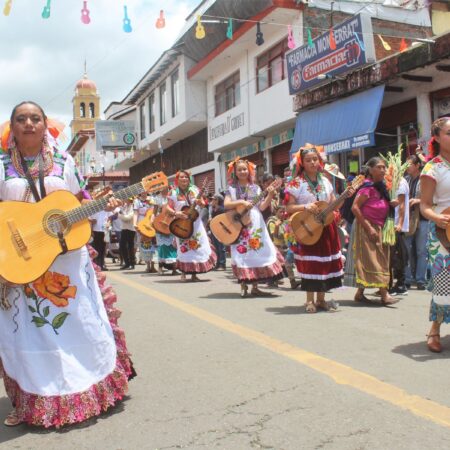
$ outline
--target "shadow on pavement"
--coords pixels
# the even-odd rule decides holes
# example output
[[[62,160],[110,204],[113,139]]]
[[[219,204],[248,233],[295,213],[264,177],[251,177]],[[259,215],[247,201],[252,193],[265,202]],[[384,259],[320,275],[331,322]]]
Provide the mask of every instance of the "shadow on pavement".
[[[125,404],[130,398],[130,396],[125,396],[122,401],[119,402],[114,406],[110,408],[99,416],[87,420],[81,423],[65,426],[59,429],[30,426],[23,424],[19,425],[16,427],[3,427],[2,432],[0,435],[0,444],[29,434],[40,435],[55,433],[61,434],[80,429],[88,428],[94,425],[99,421],[106,419],[114,414],[121,413],[125,410]],[[9,413],[12,408],[8,398],[0,398],[0,413],[1,421]]]
[[[198,298],[223,300],[230,299],[242,300],[244,301],[250,299],[265,300],[263,299],[270,300],[279,297],[279,295],[267,292],[267,296],[254,296],[249,294],[243,298],[240,295],[240,291],[236,289],[236,292],[216,293],[211,294],[204,296],[199,296]]]
[[[425,362],[430,360],[443,359],[450,359],[450,336],[447,336],[441,339],[441,343],[443,349],[441,353],[433,353],[428,350],[426,343],[426,336],[422,341],[401,345],[393,348],[391,352],[405,356],[415,361],[420,362]]]
[[[363,307],[370,308],[382,308],[396,309],[401,302],[395,304],[390,306],[386,306],[382,305],[380,300],[372,300],[360,302],[357,302],[353,300],[337,300],[340,306],[353,307],[359,308]]]

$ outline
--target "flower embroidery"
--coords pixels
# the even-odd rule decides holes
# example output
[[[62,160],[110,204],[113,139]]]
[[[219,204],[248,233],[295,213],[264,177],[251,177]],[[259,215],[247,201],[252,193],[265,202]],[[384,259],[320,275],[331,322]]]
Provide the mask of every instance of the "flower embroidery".
[[[241,232],[239,245],[237,245],[236,250],[241,254],[247,253],[249,250],[253,251],[257,251],[264,246],[263,241],[262,243],[261,237],[262,229],[258,228],[251,233],[247,228],[243,228]]]
[[[33,289],[27,284],[24,288],[24,292],[27,298],[34,302],[34,306],[28,305],[30,312],[37,315],[32,315],[32,321],[37,327],[41,327],[48,325],[52,327],[55,334],[59,334],[57,330],[63,325],[69,313],[63,312],[56,315],[51,321],[49,320],[50,310],[49,304],[41,310],[42,304],[47,300],[57,307],[65,307],[69,305],[69,299],[73,299],[76,297],[77,287],[70,285],[70,279],[68,276],[54,272],[47,271],[44,275],[32,283]]]
[[[185,240],[182,240],[180,244],[180,249],[181,253],[185,253],[189,251],[194,251],[198,250],[201,246],[199,239],[202,233],[198,232],[189,239]]]

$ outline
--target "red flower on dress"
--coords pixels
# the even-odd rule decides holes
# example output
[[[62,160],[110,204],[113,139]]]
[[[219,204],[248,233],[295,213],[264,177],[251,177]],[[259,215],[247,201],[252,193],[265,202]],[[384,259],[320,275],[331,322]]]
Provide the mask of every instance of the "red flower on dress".
[[[239,253],[242,254],[247,253],[247,248],[243,245],[238,245],[236,248]]]

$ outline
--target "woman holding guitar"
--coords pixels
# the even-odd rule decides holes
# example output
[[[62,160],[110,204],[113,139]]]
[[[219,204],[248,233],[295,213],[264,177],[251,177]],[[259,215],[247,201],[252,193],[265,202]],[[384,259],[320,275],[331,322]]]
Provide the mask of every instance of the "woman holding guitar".
[[[337,226],[334,220],[330,225],[325,226],[319,240],[311,245],[298,244],[295,256],[297,269],[301,278],[301,290],[307,291],[306,309],[307,313],[315,313],[318,309],[329,310],[324,294],[331,289],[337,288],[342,285],[343,267],[340,243]],[[300,148],[294,158],[293,164],[294,168],[293,174],[295,178],[289,183],[285,191],[289,196],[287,203],[287,211],[291,214],[304,211],[314,214],[319,213],[315,201],[334,202],[335,198],[333,187],[329,181],[322,173],[323,161],[317,148],[308,144],[304,148]]]
[[[112,307],[117,298],[111,287],[105,285],[105,276],[93,267],[87,246],[60,254],[45,274],[26,285],[2,286],[0,301],[0,371],[5,383],[5,388],[14,408],[5,421],[5,425],[14,426],[24,422],[35,426],[56,427],[83,421],[104,411],[121,399],[126,393],[132,369],[123,333],[117,326],[117,311]],[[11,114],[10,126],[3,131],[2,147],[5,151],[0,157],[0,201],[38,202],[48,194],[60,190],[70,191],[82,201],[84,184],[70,155],[57,150],[49,142],[58,134],[51,128],[44,112],[36,103],[27,101],[16,106]],[[120,204],[112,197],[108,202],[107,210],[112,210]],[[65,241],[61,232],[60,241],[62,248]]]
[[[191,281],[200,281],[196,274],[209,272],[215,267],[216,261],[216,256],[214,251],[211,247],[204,225],[199,216],[193,224],[193,233],[190,238],[186,239],[176,238],[177,244],[177,268],[182,272],[181,281],[186,281],[186,274],[191,274]],[[175,188],[169,193],[167,210],[175,218],[187,219],[187,215],[180,210],[185,206],[190,206],[195,203],[199,207],[205,207],[203,200],[199,194],[198,188],[192,183],[190,173],[184,169],[176,173],[175,182]]]
[[[255,168],[253,163],[238,158],[228,165],[228,172],[230,184],[224,203],[225,209],[233,209],[241,206],[246,207],[249,211],[251,222],[247,227],[243,227],[238,239],[231,247],[232,269],[241,286],[241,296],[246,298],[248,290],[248,284],[252,284],[251,294],[257,296],[268,295],[258,289],[258,283],[276,281],[283,278],[283,259],[281,255],[276,249],[270,237],[261,212],[269,206],[275,194],[275,186],[269,186],[267,190],[268,194],[259,204],[255,199],[262,197],[260,187],[254,184]]]
[[[429,319],[432,323],[428,336],[427,344],[430,351],[441,353],[440,332],[441,323],[450,323],[450,244],[449,240],[450,234],[450,117],[445,117],[436,120],[432,125],[431,132],[432,137],[429,147],[430,154],[432,158],[425,166],[420,177],[421,189],[421,195],[420,210],[424,217],[430,220],[430,230],[428,238],[429,260],[431,267],[431,276],[432,298],[430,308]]]

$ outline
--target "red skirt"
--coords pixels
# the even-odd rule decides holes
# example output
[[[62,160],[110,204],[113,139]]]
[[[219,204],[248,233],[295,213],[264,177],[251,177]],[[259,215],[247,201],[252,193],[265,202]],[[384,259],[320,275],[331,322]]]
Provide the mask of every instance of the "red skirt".
[[[334,222],[325,228],[319,240],[315,245],[299,245],[294,249],[296,266],[302,280],[301,289],[305,291],[314,292],[325,292],[331,289],[342,286],[343,268],[343,264],[340,243],[337,226]]]

